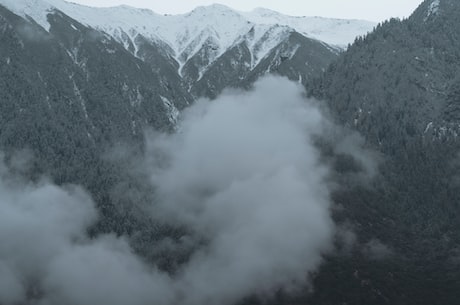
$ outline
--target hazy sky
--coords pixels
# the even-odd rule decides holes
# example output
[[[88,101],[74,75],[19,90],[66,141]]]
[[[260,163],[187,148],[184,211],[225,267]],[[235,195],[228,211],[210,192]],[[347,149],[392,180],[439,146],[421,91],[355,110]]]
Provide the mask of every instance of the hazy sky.
[[[220,3],[239,10],[247,11],[257,7],[266,7],[290,15],[331,17],[353,19],[365,19],[375,21],[382,21],[391,17],[408,17],[423,0],[72,0],[70,1],[93,6],[112,6],[125,4],[136,7],[149,8],[158,13],[168,13],[172,14],[188,12],[197,6],[215,3]]]

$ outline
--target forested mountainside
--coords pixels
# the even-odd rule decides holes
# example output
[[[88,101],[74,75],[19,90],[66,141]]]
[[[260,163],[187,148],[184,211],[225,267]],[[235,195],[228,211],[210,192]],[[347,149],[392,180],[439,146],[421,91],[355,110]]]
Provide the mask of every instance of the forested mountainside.
[[[380,173],[371,190],[351,190],[337,194],[337,200],[346,206],[341,217],[353,220],[361,238],[374,235],[394,250],[394,257],[381,262],[365,263],[356,256],[348,258],[346,263],[334,257],[329,267],[330,277],[317,280],[325,287],[333,282],[339,287],[342,282],[349,282],[351,287],[337,289],[348,295],[353,289],[356,299],[368,304],[454,304],[459,297],[460,277],[459,269],[460,215],[458,173],[459,144],[458,133],[458,81],[460,62],[460,42],[459,27],[460,5],[458,1],[443,0],[439,1],[424,1],[409,19],[403,20],[391,19],[377,26],[371,34],[356,39],[355,43],[331,65],[322,77],[309,85],[309,93],[325,101],[338,121],[358,131],[365,136],[367,143],[382,153],[383,161],[380,167]],[[327,297],[319,292],[313,300],[318,301]],[[348,264],[350,268],[347,273],[341,268]],[[363,299],[364,290],[369,294]],[[344,275],[334,279],[337,273]]]
[[[177,85],[173,89],[169,83],[181,81],[173,74],[168,74],[170,63],[157,59],[156,66],[162,66],[164,73],[160,75],[142,61],[134,57],[119,44],[105,34],[83,26],[59,13],[50,15],[50,32],[45,31],[34,22],[26,21],[0,6],[1,40],[0,54],[2,58],[0,84],[0,118],[1,130],[0,141],[2,149],[6,154],[27,149],[36,159],[36,173],[49,175],[58,183],[81,183],[95,192],[104,189],[104,183],[109,183],[110,179],[100,179],[105,171],[101,156],[108,147],[117,143],[140,143],[146,126],[161,130],[173,130],[178,111],[194,100],[186,90]]]
[[[2,131],[0,139],[4,150],[30,149],[40,160],[36,162],[41,172],[49,173],[58,183],[76,182],[96,185],[86,169],[99,162],[100,154],[112,144],[141,141],[146,127],[158,130],[173,130],[180,110],[191,103],[199,96],[215,97],[225,87],[247,86],[259,76],[271,71],[277,71],[294,79],[305,82],[307,78],[320,74],[337,55],[337,51],[322,42],[307,38],[290,28],[278,26],[266,26],[266,32],[256,41],[266,54],[256,65],[254,55],[248,48],[248,42],[261,32],[253,27],[232,46],[212,62],[207,57],[214,51],[212,34],[181,67],[179,62],[174,59],[169,46],[165,43],[137,34],[135,42],[122,40],[129,38],[122,28],[114,30],[113,36],[82,24],[59,11],[50,11],[45,22],[36,16],[38,21],[18,16],[6,8],[12,4],[7,1],[4,8],[0,6],[1,38],[1,116]],[[39,1],[42,5],[22,8],[32,16],[41,15],[42,6],[48,2]],[[46,23],[49,28],[44,28],[38,23]],[[262,40],[273,41],[267,46]],[[199,72],[206,65],[206,73]],[[212,8],[205,14],[213,15]]]
[[[92,193],[103,214],[96,232],[131,233],[140,220],[131,218],[129,210],[118,211],[117,206],[130,206],[128,196],[122,196],[123,189],[142,197],[142,184],[137,177],[127,176],[125,163],[113,160],[110,155],[115,147],[121,147],[135,154],[140,154],[144,145],[144,132],[148,129],[164,132],[174,132],[180,112],[199,97],[214,97],[226,87],[248,87],[260,76],[271,72],[281,74],[302,83],[324,71],[329,63],[338,56],[338,48],[296,32],[286,15],[286,25],[252,23],[229,8],[217,5],[198,9],[187,15],[175,17],[167,24],[176,24],[182,17],[184,29],[170,29],[162,35],[180,35],[183,42],[176,43],[177,38],[164,39],[156,36],[156,28],[165,21],[152,12],[125,7],[102,10],[71,4],[60,0],[14,1],[0,1],[0,147],[9,163],[19,151],[32,155],[33,165],[28,174],[32,177],[48,176],[59,185],[70,183],[81,185]],[[343,38],[335,39],[337,35],[326,28],[333,23],[338,34],[342,25],[346,28],[351,23],[338,20],[313,19],[315,33],[321,33],[320,27],[339,44],[343,44]],[[238,21],[235,29],[219,28],[223,23],[216,16]],[[371,27],[372,23],[363,23],[362,28],[355,26],[352,32],[363,33]],[[123,22],[123,18],[142,22],[132,28]]]
[[[135,201],[157,201],[147,177],[129,171],[146,151],[145,131],[175,134],[180,114],[201,97],[215,98],[227,87],[250,88],[259,77],[268,74],[282,75],[306,87],[309,95],[326,104],[330,115],[338,125],[360,132],[367,148],[373,151],[380,164],[374,178],[365,183],[350,176],[350,172],[359,172],[362,165],[346,154],[337,154],[331,142],[317,142],[325,158],[333,160],[333,215],[338,228],[336,247],[313,276],[313,289],[304,289],[293,297],[280,292],[274,293],[273,304],[380,304],[455,305],[460,298],[460,211],[458,138],[460,112],[460,2],[453,0],[427,0],[406,20],[391,19],[378,25],[372,33],[365,35],[374,25],[365,22],[287,17],[265,9],[242,14],[220,5],[199,8],[188,14],[177,16],[164,16],[123,6],[109,9],[94,9],[58,0],[0,0],[0,151],[4,153],[7,165],[14,167],[18,155],[33,155],[25,176],[37,180],[44,175],[57,185],[80,184],[94,197],[101,218],[88,232],[93,238],[105,233],[127,236],[134,251],[163,270],[174,273],[194,250],[157,252],[151,247],[161,239],[183,242],[184,228],[160,225],[146,215],[139,215]],[[343,38],[361,34],[345,51]],[[242,304],[258,304],[259,298],[247,298]],[[198,189],[205,194],[210,190]]]

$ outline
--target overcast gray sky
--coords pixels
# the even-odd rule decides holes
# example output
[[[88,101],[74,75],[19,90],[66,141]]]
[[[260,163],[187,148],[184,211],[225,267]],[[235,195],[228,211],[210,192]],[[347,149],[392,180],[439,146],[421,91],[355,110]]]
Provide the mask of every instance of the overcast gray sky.
[[[298,16],[317,16],[352,19],[364,19],[374,21],[382,21],[391,17],[399,17],[401,18],[409,16],[423,0],[70,0],[70,1],[84,4],[92,6],[113,6],[124,4],[136,7],[149,8],[158,13],[165,13],[174,14],[187,12],[200,5],[208,5],[214,3],[220,3],[239,10],[248,11],[257,7],[263,7],[272,9],[286,14]]]

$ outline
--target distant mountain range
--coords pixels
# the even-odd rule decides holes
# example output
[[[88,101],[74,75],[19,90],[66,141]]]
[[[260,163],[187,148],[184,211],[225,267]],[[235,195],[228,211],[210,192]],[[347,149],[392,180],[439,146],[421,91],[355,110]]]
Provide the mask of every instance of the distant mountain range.
[[[28,16],[48,31],[51,26],[47,19],[47,15],[54,10],[58,10],[81,23],[107,33],[123,43],[130,43],[134,45],[138,34],[155,41],[160,41],[168,45],[180,62],[186,49],[194,49],[191,45],[198,39],[202,43],[206,40],[206,36],[214,38],[218,44],[220,52],[224,52],[254,27],[258,28],[263,35],[267,27],[274,26],[285,26],[306,36],[343,49],[358,36],[365,34],[373,29],[376,23],[359,20],[350,20],[315,17],[296,17],[284,15],[261,7],[250,12],[240,12],[220,4],[198,7],[189,13],[181,15],[160,15],[148,9],[138,9],[124,5],[110,8],[95,8],[72,3],[61,0],[3,0],[2,4],[17,14],[24,17]],[[123,32],[129,36],[122,38]]]
[[[215,96],[224,86],[235,85],[271,69],[281,64],[276,62],[280,58],[291,60],[299,52],[305,52],[301,45],[312,44],[308,49],[316,49],[311,56],[302,56],[306,59],[318,55],[328,61],[332,56],[343,50],[359,35],[363,35],[372,30],[375,24],[367,21],[330,19],[315,17],[295,17],[287,16],[265,9],[257,9],[249,13],[239,12],[222,5],[213,5],[206,7],[199,7],[185,15],[160,15],[146,9],[138,9],[127,6],[121,6],[110,8],[94,8],[66,2],[61,0],[5,0],[0,3],[18,15],[36,23],[48,32],[52,31],[52,25],[47,16],[59,11],[80,24],[101,32],[117,42],[134,56],[147,63],[155,64],[158,60],[151,52],[153,48],[178,76],[183,79],[188,90],[195,96],[204,95]],[[218,84],[216,88],[208,84],[210,79],[215,77],[214,72],[223,65],[235,70],[235,57],[239,58],[237,71],[226,80],[224,85]],[[324,60],[320,63],[316,60],[304,60],[308,67],[300,68],[296,77],[302,81],[316,73],[328,64]],[[78,29],[69,19],[69,25],[74,30]],[[79,46],[75,46],[67,53],[72,54]],[[110,53],[114,49],[106,49]],[[295,35],[299,38],[290,38]],[[297,42],[288,41],[293,39]]]
[[[357,35],[364,35],[375,25],[369,22],[283,16],[271,11],[260,9],[250,13],[241,13],[221,5],[198,8],[186,15],[162,16],[150,11],[123,6],[111,8],[93,8],[56,0],[0,0],[0,73],[0,123],[2,128],[0,144],[8,149],[30,148],[43,161],[37,162],[61,182],[89,181],[77,177],[80,171],[71,166],[80,167],[81,156],[89,154],[88,160],[98,159],[103,146],[122,141],[142,138],[142,132],[146,127],[173,131],[180,111],[199,97],[214,97],[227,87],[247,87],[260,76],[270,72],[281,74],[304,84],[324,71],[347,43],[351,43]],[[50,137],[48,145],[31,139]],[[76,145],[83,150],[77,154]]]

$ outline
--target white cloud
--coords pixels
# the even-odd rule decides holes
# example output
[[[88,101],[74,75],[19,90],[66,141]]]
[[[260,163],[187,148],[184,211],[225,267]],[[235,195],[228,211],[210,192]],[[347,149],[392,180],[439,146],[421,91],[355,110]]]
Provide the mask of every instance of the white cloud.
[[[305,100],[300,86],[285,79],[270,77],[258,82],[251,92],[228,91],[214,101],[201,101],[186,112],[180,133],[170,136],[154,138],[150,150],[156,155],[169,156],[167,167],[154,169],[153,180],[159,201],[153,208],[153,214],[160,220],[173,224],[181,224],[194,234],[196,239],[205,241],[205,245],[194,252],[189,262],[180,270],[179,289],[187,298],[180,303],[193,305],[207,303],[231,304],[250,294],[266,294],[282,288],[291,289],[294,285],[306,285],[308,272],[316,270],[322,259],[322,254],[330,248],[334,229],[334,225],[329,212],[330,202],[326,179],[329,170],[319,162],[319,152],[313,144],[313,137],[322,134],[325,123],[321,114],[311,101]]]

